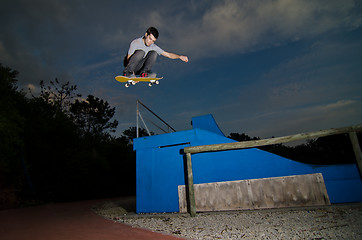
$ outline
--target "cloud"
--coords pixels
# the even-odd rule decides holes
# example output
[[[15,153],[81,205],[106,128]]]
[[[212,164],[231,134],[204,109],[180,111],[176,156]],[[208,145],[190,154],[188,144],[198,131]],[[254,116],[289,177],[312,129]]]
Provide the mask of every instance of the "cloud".
[[[260,78],[254,80],[254,84],[245,86],[247,94],[241,95],[240,102],[245,102],[253,96],[259,96],[253,105],[254,109],[259,105],[261,111],[266,111],[274,109],[280,109],[304,106],[319,103],[322,101],[335,101],[346,96],[358,96],[358,91],[362,91],[362,84],[358,76],[362,71],[355,63],[362,62],[362,56],[356,49],[362,49],[362,43],[356,39],[352,40],[347,37],[335,40],[329,39],[315,39],[316,43],[311,46],[306,48],[300,53],[285,58],[271,69],[263,74]],[[248,108],[247,104],[242,106]]]
[[[356,103],[356,101],[350,100],[342,100],[338,101],[334,103],[328,104],[318,109],[318,111],[320,110],[324,111],[325,110],[329,110],[343,107],[347,107],[349,105]]]
[[[170,42],[168,46],[187,51],[194,57],[209,57],[232,52],[242,53],[277,45],[287,41],[293,41],[316,36],[332,30],[351,29],[361,26],[362,20],[361,16],[354,8],[359,7],[358,1],[352,0],[341,1],[337,0],[329,1],[327,5],[325,1],[307,0],[302,1],[294,0],[247,0],[241,1],[225,0],[223,1],[214,1],[210,4],[206,4],[203,0],[198,3],[193,0],[189,7],[190,11],[182,11],[175,13],[171,10],[171,14],[161,7],[160,11],[151,11],[146,17],[147,22],[157,23],[167,34],[168,38],[165,42]],[[202,12],[198,5],[206,8]],[[195,17],[196,12],[199,16]]]
[[[296,53],[290,54],[279,53],[283,51],[282,47],[267,51],[271,55],[280,54],[284,57],[275,62],[271,68],[253,76],[253,79],[244,79],[238,84],[234,82],[228,82],[229,87],[227,93],[223,92],[225,101],[215,101],[213,109],[216,118],[220,119],[220,123],[225,133],[234,132],[244,132],[250,135],[264,137],[279,136],[336,127],[341,127],[360,123],[362,116],[362,103],[360,95],[362,84],[360,78],[362,71],[359,66],[362,60],[361,52],[356,49],[362,49],[362,44],[359,37],[355,38],[353,32],[337,38],[322,37],[314,39],[311,45],[303,45],[302,50],[294,47],[293,50],[298,49]]]
[[[361,124],[360,120],[362,116],[362,112],[355,109],[362,109],[362,101],[343,99],[337,101],[324,104],[301,107],[301,108],[280,109],[276,111],[260,112],[254,115],[246,115],[243,117],[233,119],[225,120],[221,118],[220,125],[226,134],[233,132],[245,133],[251,136],[256,136],[264,138],[284,136],[294,134],[322,130],[332,128],[344,127]]]
[[[328,1],[328,5],[323,0],[262,0],[258,1],[252,0],[236,1],[232,0],[216,1],[181,1],[177,2],[161,0],[155,4],[142,1],[107,1],[103,2],[95,1],[87,1],[87,5],[79,1],[39,0],[30,2],[26,1],[15,0],[2,5],[0,17],[2,32],[0,36],[0,50],[2,54],[2,61],[26,74],[35,76],[44,72],[42,78],[52,75],[58,75],[63,72],[70,72],[69,68],[73,66],[81,67],[79,61],[94,58],[105,52],[123,54],[132,39],[142,35],[148,26],[153,25],[159,28],[161,33],[159,43],[165,50],[189,55],[193,60],[209,57],[215,57],[232,53],[244,53],[280,44],[286,41],[291,41],[324,33],[331,30],[338,30],[343,27],[352,28],[361,26],[362,18],[356,8],[360,8],[358,1],[352,0],[339,1],[339,0]],[[89,61],[82,64],[88,65]]]

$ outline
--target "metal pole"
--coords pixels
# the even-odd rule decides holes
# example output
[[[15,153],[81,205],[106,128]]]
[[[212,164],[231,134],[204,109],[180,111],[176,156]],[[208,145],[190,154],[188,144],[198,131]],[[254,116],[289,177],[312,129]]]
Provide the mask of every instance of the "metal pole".
[[[136,115],[137,115],[136,122],[136,138],[139,138],[139,124],[138,120],[139,116],[139,107],[138,103],[139,105],[139,100],[137,100]]]
[[[156,114],[141,102],[138,100],[138,104],[139,103],[144,107],[155,116],[165,124],[169,127],[175,132],[177,131],[173,128],[167,123]]]
[[[143,119],[142,115],[139,113],[139,116],[147,131],[149,136],[151,136],[151,134],[148,128]]]

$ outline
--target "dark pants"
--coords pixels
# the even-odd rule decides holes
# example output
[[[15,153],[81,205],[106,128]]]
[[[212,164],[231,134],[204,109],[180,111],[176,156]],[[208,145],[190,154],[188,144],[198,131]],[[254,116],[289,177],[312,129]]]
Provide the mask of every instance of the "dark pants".
[[[137,75],[139,75],[144,72],[149,73],[151,72],[153,66],[156,61],[158,55],[156,51],[150,51],[144,58],[145,52],[142,50],[136,50],[132,56],[130,58],[128,62],[127,63],[127,59],[125,59],[124,64],[125,68],[124,71],[131,72],[132,72]]]

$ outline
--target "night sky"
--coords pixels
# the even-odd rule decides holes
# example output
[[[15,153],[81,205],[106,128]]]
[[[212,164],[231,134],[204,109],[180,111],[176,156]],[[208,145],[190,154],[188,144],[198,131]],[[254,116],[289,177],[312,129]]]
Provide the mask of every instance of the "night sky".
[[[115,118],[119,121],[118,136],[124,130],[136,125],[136,99],[140,100],[178,131],[191,129],[191,117],[212,113],[224,134],[236,132],[265,138],[353,125],[362,123],[362,2],[358,0],[247,0],[240,1],[224,0],[172,1],[168,0],[146,1],[134,0],[130,1],[116,0],[93,1],[69,0],[39,0],[29,1],[1,1],[0,16],[0,61],[3,65],[19,71],[19,88],[26,90],[30,87],[35,94],[39,89],[39,82],[57,79],[63,82],[71,81],[85,97],[90,94],[107,101],[117,110]],[[156,44],[166,51],[186,55],[190,58],[188,63],[159,56],[153,71],[164,78],[159,85],[151,87],[141,84],[128,88],[113,79],[123,71],[123,59],[132,40],[142,36],[150,25],[156,27],[161,32]]]

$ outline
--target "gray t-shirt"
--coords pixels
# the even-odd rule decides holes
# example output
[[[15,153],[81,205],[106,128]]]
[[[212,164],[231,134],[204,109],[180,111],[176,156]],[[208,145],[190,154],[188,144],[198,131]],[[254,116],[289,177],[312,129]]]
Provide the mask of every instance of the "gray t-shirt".
[[[130,47],[128,53],[128,55],[132,55],[136,50],[142,50],[146,53],[145,54],[144,58],[145,57],[149,51],[155,51],[160,55],[165,51],[163,50],[155,44],[154,43],[149,46],[146,46],[144,42],[142,37],[136,39],[131,42]]]

